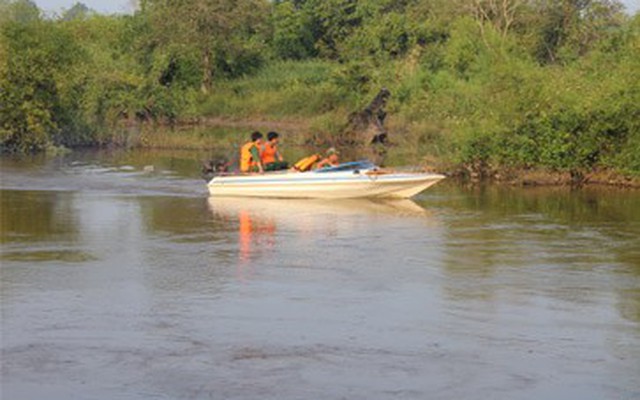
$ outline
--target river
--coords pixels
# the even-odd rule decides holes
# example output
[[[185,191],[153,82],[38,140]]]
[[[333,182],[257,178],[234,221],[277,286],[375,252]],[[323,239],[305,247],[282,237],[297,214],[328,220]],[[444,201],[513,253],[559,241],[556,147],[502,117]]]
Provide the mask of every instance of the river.
[[[189,152],[74,152],[63,157],[3,158],[0,190],[2,399],[363,399],[640,399],[640,191],[608,189],[466,187],[445,180],[409,202],[210,199],[196,169],[203,155]]]

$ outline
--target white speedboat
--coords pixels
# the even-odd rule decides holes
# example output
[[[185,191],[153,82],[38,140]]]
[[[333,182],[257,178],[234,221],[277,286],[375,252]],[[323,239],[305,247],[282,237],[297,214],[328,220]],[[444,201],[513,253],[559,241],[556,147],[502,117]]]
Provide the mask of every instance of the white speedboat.
[[[288,171],[259,174],[232,175],[226,174],[214,176],[208,184],[209,193],[213,196],[230,196],[284,198],[409,198],[421,192],[443,179],[444,175],[429,173],[403,172],[381,169],[366,161],[343,163],[338,166],[307,172],[292,172]]]

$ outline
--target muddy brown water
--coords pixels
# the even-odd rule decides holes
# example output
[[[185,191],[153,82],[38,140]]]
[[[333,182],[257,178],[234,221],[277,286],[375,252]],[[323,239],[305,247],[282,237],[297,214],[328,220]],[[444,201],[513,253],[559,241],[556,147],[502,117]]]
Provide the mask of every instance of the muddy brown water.
[[[593,189],[464,188],[446,181],[407,202],[210,199],[196,171],[201,154],[186,152],[133,152],[76,152],[60,158],[2,159],[1,190],[1,399],[640,399],[640,191]]]

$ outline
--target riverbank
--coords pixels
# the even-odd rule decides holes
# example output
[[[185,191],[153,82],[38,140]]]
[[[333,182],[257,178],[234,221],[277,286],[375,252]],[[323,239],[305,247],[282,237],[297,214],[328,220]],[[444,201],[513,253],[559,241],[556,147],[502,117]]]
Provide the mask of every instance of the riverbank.
[[[596,170],[580,173],[562,172],[539,169],[532,169],[523,168],[519,169],[507,169],[500,171],[496,171],[495,175],[489,179],[495,182],[515,186],[569,186],[573,187],[590,186],[607,186],[634,189],[640,189],[640,178],[620,174],[610,170]]]
[[[116,148],[134,148],[150,150],[186,150],[201,151],[216,157],[233,158],[237,150],[246,140],[251,131],[258,130],[264,133],[274,130],[281,134],[282,148],[287,158],[293,160],[315,151],[322,151],[323,147],[313,143],[321,134],[314,130],[309,120],[292,118],[279,120],[227,118],[219,116],[189,119],[177,121],[173,124],[151,123],[121,124],[120,133],[110,135],[115,139],[107,145]],[[605,186],[640,189],[640,177],[617,172],[611,169],[596,169],[577,171],[559,171],[541,167],[520,167],[461,162],[442,150],[443,136],[434,133],[422,134],[411,132],[412,127],[394,122],[390,124],[390,142],[383,164],[390,167],[403,167],[410,166],[445,174],[464,183],[479,184],[489,182],[501,185],[516,186]],[[367,158],[371,150],[363,146],[339,146],[345,160]],[[421,140],[415,141],[416,136]]]

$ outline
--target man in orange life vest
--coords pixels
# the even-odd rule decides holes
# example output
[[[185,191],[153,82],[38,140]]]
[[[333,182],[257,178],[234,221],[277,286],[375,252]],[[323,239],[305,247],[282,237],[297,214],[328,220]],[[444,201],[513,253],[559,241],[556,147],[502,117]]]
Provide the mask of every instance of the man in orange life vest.
[[[250,172],[264,172],[264,167],[261,158],[263,140],[263,136],[259,131],[254,131],[251,135],[251,141],[243,145],[240,152],[240,171],[245,173]]]
[[[278,152],[278,147],[279,133],[271,131],[267,135],[267,141],[264,146],[262,150],[261,157],[262,161],[265,171],[273,171],[280,170],[288,168],[288,163],[284,161],[282,155]]]

